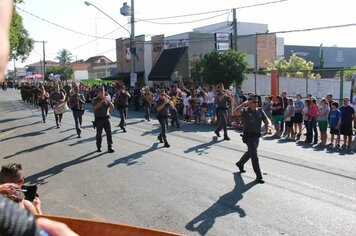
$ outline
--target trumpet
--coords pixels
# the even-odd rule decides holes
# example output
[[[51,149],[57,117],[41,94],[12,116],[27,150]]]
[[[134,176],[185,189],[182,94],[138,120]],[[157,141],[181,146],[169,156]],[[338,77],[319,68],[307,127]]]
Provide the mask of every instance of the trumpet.
[[[170,96],[166,95],[166,97],[165,102],[170,105],[171,108],[175,110],[175,108],[176,110],[175,105]]]

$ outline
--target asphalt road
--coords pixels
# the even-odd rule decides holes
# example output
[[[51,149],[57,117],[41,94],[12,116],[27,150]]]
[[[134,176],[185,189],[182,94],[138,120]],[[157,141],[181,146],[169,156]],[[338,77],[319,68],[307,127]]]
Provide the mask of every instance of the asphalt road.
[[[39,192],[42,202],[43,213],[93,219],[160,229],[188,235],[356,235],[356,155],[309,146],[300,143],[280,141],[268,138],[261,140],[259,149],[260,163],[266,183],[262,185],[253,184],[255,177],[250,161],[246,165],[246,173],[240,175],[234,164],[247,149],[236,131],[228,130],[232,141],[222,141],[213,138],[214,127],[190,124],[183,124],[180,130],[170,129],[168,136],[171,148],[163,148],[156,138],[159,131],[159,124],[154,118],[150,123],[143,120],[143,113],[130,111],[126,134],[119,131],[117,113],[113,114],[113,135],[115,154],[106,153],[106,139],[103,139],[103,153],[96,153],[95,131],[92,127],[93,113],[89,110],[85,111],[82,138],[76,138],[73,119],[70,111],[64,115],[61,129],[55,129],[54,115],[51,110],[47,122],[42,124],[40,110],[20,101],[19,90],[0,91],[0,164],[11,162],[23,163],[26,183],[39,185]]]

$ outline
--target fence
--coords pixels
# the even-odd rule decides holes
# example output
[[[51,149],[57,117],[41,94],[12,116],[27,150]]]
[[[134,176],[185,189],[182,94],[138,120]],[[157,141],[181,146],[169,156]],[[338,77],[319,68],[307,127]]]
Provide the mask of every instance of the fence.
[[[281,77],[281,75],[278,79],[279,89],[278,94],[281,94],[282,91],[286,91],[289,96],[294,96],[299,92],[304,98],[308,93],[318,98],[324,98],[330,92],[333,96],[333,100],[337,100],[341,99],[345,97],[350,97],[351,95],[352,81],[343,81],[338,79],[332,78],[313,79],[303,78],[299,78]],[[271,76],[264,75],[246,74],[247,78],[241,86],[245,94],[250,92],[259,94],[260,95],[266,95],[271,94]]]

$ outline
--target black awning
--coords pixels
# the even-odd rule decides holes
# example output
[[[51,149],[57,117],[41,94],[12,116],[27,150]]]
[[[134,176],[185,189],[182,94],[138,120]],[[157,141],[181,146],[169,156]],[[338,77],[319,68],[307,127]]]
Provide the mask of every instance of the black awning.
[[[186,51],[188,47],[178,47],[180,48],[165,49],[160,56],[158,60],[155,64],[153,68],[148,76],[148,80],[151,81],[164,81],[171,80],[171,77],[182,57]]]

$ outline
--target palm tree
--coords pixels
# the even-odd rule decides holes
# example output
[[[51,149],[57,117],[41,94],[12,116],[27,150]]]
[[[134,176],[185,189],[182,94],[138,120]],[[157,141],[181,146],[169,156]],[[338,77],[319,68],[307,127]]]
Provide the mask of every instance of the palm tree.
[[[59,60],[59,63],[62,65],[70,64],[72,60],[72,53],[70,52],[66,49],[62,49],[57,53],[57,57],[55,59]]]

